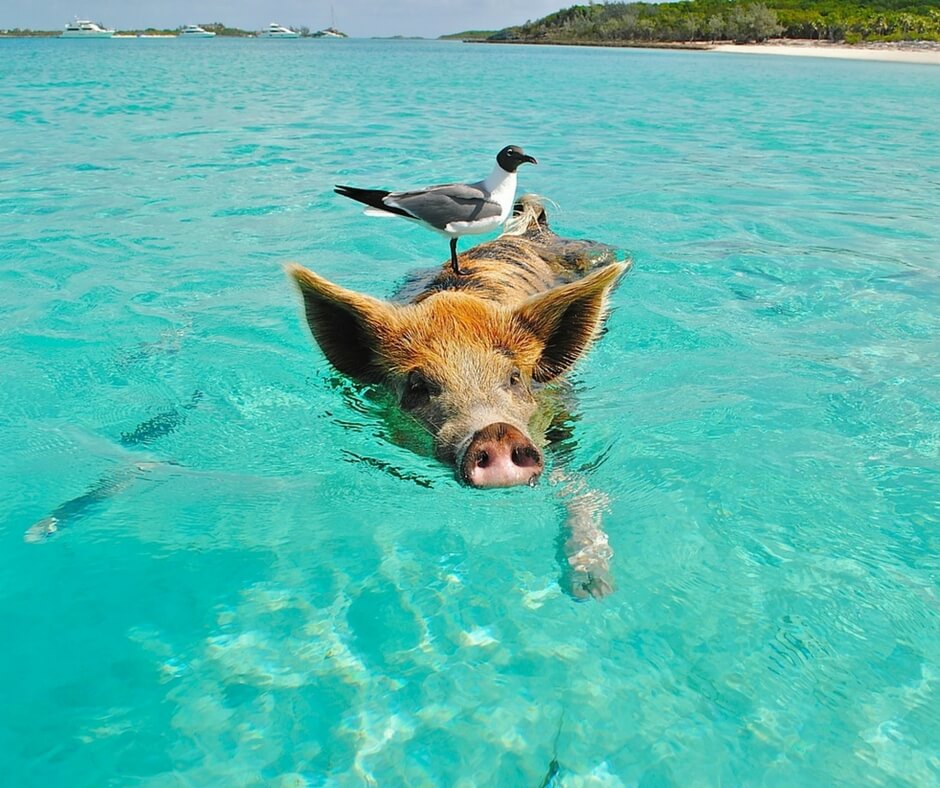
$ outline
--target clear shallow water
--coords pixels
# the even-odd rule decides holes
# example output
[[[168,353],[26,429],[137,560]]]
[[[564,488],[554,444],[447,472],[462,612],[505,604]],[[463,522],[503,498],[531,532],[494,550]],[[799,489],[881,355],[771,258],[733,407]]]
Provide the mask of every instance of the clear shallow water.
[[[940,781],[940,595],[940,407],[938,403],[940,267],[940,68],[694,53],[482,47],[426,42],[0,41],[0,339],[3,363],[0,409],[0,623],[3,629],[0,760],[10,784],[358,784],[371,777],[381,783],[538,785],[557,750],[560,784],[926,784]],[[409,270],[445,259],[446,243],[408,224],[370,220],[330,192],[333,182],[395,186],[484,176],[494,151],[513,141],[540,158],[520,183],[556,201],[555,229],[620,245],[637,263],[616,294],[606,336],[578,368],[575,434],[561,452],[610,503],[603,519],[614,550],[615,595],[581,605],[559,591],[557,545],[564,510],[552,487],[481,493],[460,488],[435,461],[395,445],[372,403],[332,374],[308,337],[281,263],[294,259],[343,284],[385,297]],[[53,539],[25,544],[26,528],[53,514],[63,526]]]

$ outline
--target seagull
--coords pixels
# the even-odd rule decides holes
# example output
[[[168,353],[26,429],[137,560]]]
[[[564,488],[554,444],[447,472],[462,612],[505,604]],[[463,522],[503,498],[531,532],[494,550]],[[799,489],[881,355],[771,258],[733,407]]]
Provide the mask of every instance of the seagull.
[[[334,192],[365,204],[365,214],[376,216],[400,216],[428,227],[450,238],[451,265],[455,274],[462,275],[456,253],[457,239],[461,236],[488,232],[507,221],[514,203],[517,181],[516,169],[523,163],[538,164],[534,157],[525,154],[521,148],[511,145],[504,148],[497,154],[495,168],[485,180],[468,184],[458,183],[434,186],[420,190],[393,192],[336,185]]]

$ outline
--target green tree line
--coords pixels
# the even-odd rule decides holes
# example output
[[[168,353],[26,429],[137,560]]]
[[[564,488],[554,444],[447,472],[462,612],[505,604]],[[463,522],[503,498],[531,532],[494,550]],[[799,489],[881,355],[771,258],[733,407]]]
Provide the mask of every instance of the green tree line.
[[[685,42],[727,40],[739,42],[757,42],[776,37],[845,41],[940,40],[940,0],[769,0],[765,2],[750,0],[684,0],[673,3],[611,3],[572,6],[537,20],[499,31],[490,40],[581,42]]]

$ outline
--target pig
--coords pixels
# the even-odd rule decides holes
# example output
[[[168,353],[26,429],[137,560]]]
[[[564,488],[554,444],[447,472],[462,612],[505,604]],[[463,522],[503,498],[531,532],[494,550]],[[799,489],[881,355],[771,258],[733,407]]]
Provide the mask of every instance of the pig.
[[[295,263],[287,271],[300,290],[308,328],[331,366],[356,382],[386,386],[398,404],[433,436],[435,455],[454,468],[457,481],[473,488],[494,488],[535,484],[543,474],[547,430],[560,405],[556,385],[594,341],[605,321],[610,291],[631,265],[617,260],[609,246],[560,238],[551,230],[540,199],[527,195],[516,205],[513,219],[500,237],[460,254],[461,277],[454,275],[449,262],[411,283],[394,303],[348,290]],[[574,521],[567,551],[579,591],[596,596],[604,595],[609,551],[593,510],[584,503],[597,497],[578,494],[569,511]]]

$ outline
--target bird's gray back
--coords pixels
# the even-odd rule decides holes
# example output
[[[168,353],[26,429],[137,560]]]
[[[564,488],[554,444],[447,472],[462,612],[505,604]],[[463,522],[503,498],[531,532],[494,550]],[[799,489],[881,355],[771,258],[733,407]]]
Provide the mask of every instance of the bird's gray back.
[[[502,210],[499,204],[489,199],[489,193],[483,189],[483,183],[451,184],[436,186],[421,190],[389,194],[385,199],[386,204],[400,208],[415,217],[441,230],[453,222],[469,222],[499,216]]]

